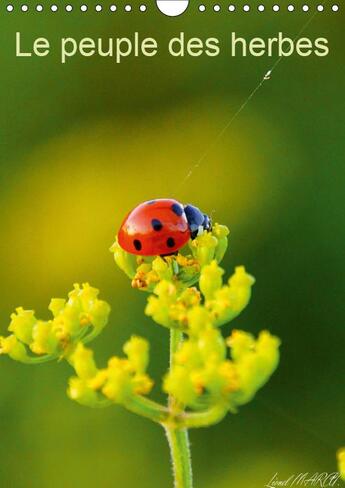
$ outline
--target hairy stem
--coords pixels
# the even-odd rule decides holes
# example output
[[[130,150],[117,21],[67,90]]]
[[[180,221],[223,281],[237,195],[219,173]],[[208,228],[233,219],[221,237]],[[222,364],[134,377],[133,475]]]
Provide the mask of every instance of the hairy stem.
[[[172,425],[166,425],[164,426],[168,440],[173,470],[175,488],[192,488],[192,471],[190,449],[187,429],[182,429]],[[170,331],[170,368],[172,367],[174,354],[178,348],[183,338],[183,334],[180,330],[172,329]],[[169,396],[169,409],[171,414],[173,414],[179,409],[173,396]]]
[[[170,449],[174,478],[174,484],[175,488],[192,488],[192,473],[190,451],[187,429],[180,429],[165,427]]]

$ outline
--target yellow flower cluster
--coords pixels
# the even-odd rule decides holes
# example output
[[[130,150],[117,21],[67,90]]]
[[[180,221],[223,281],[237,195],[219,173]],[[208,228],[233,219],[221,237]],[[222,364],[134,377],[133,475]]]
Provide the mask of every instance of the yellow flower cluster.
[[[134,336],[125,344],[123,349],[128,358],[112,357],[108,362],[107,368],[101,369],[97,369],[93,356],[93,352],[85,347],[82,343],[79,343],[69,360],[77,375],[70,379],[68,393],[71,398],[84,405],[95,407],[102,406],[107,403],[106,400],[116,403],[126,404],[127,400],[136,395],[144,395],[149,393],[154,383],[146,373],[149,356],[149,346],[146,340]]]
[[[188,333],[190,313],[197,306],[202,306],[205,313],[204,320],[215,326],[219,326],[229,322],[239,314],[247,305],[250,299],[252,287],[255,281],[253,277],[247,274],[243,266],[237,267],[234,274],[230,278],[227,284],[223,284],[222,276],[224,272],[218,265],[215,259],[209,264],[204,266],[200,272],[199,286],[201,293],[194,287],[186,289],[180,292],[178,286],[171,281],[163,280],[154,288],[154,294],[149,297],[145,313],[162,326],[170,328],[178,328]]]
[[[279,359],[279,347],[280,341],[266,331],[261,332],[257,340],[252,335],[242,331],[233,331],[231,337],[225,340],[218,329],[213,326],[210,316],[206,308],[197,305],[188,312],[189,328],[189,337],[181,345],[175,354],[172,367],[165,378],[164,385],[165,391],[174,396],[181,405],[193,408],[203,408],[219,404],[225,405],[228,410],[235,411],[236,407],[250,401],[258,390],[266,383],[278,365]],[[230,359],[227,358],[227,346],[229,347]]]
[[[253,277],[247,274],[243,265],[237,268],[226,284],[223,284],[223,270],[214,259],[210,264],[204,265],[201,270],[199,282],[199,289],[192,287],[179,292],[179,288],[171,281],[163,280],[155,287],[154,292],[148,299],[146,314],[150,316],[159,324],[165,327],[180,329],[189,337],[183,342],[175,354],[172,367],[166,376],[164,382],[164,390],[175,398],[182,406],[198,409],[221,403],[226,405],[227,409],[234,410],[237,406],[250,400],[256,392],[269,378],[277,366],[279,359],[279,340],[266,332],[261,333],[257,341],[249,334],[236,330],[226,342],[217,327],[230,321],[240,313],[248,304],[251,294],[251,288],[255,281]],[[230,350],[230,360],[227,354],[227,345]]]
[[[227,249],[229,229],[226,226],[215,224],[211,232],[206,232],[199,236],[195,239],[190,241],[188,246],[176,255],[168,256],[164,258],[158,257],[148,257],[136,256],[128,253],[121,248],[116,240],[111,249],[114,255],[115,261],[121,270],[123,270],[132,281],[132,286],[141,290],[148,291],[152,291],[157,284],[164,280],[173,282],[179,289],[194,285],[199,279],[200,271],[203,266],[210,263],[214,260],[219,263],[222,259]]]
[[[6,337],[0,337],[0,354],[7,354],[13,359],[26,363],[38,362],[68,355],[75,344],[79,341],[88,342],[98,335],[107,323],[111,307],[105,302],[97,298],[100,291],[85,283],[82,287],[76,284],[70,293],[67,301],[63,299],[52,299],[50,303],[49,308],[53,315],[52,319],[45,321],[37,319],[33,311],[19,308],[11,316],[11,322],[8,329],[12,334]]]

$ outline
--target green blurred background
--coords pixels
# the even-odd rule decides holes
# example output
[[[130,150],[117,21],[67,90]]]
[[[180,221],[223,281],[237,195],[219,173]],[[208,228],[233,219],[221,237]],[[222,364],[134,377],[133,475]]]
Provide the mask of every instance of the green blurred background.
[[[159,378],[167,368],[168,333],[143,316],[146,296],[131,289],[128,281],[115,266],[109,250],[124,214],[142,200],[166,195],[194,203],[231,228],[231,244],[224,265],[229,275],[236,264],[244,264],[257,280],[251,305],[233,325],[255,333],[265,327],[282,338],[282,359],[278,371],[253,402],[215,427],[191,433],[196,488],[262,488],[277,471],[281,479],[298,472],[335,471],[335,450],[345,442],[344,273],[345,269],[344,168],[344,16],[328,10],[315,16],[302,35],[328,38],[331,50],[326,58],[285,58],[220,141],[213,145],[216,136],[272,65],[272,58],[230,58],[228,48],[231,30],[245,37],[276,35],[279,30],[293,38],[312,14],[283,12],[258,12],[228,14],[225,9],[217,14],[210,12],[199,14],[195,3],[182,17],[171,19],[159,14],[150,0],[147,13],[127,12],[119,1],[117,13],[96,13],[92,2],[87,13],[80,13],[78,2],[73,13],[52,12],[34,13],[32,2],[28,13],[18,12],[18,1],[12,14],[1,3],[0,24],[0,145],[0,226],[0,333],[6,333],[10,314],[19,304],[46,318],[50,297],[64,297],[74,282],[90,281],[112,305],[111,323],[93,345],[100,365],[113,353],[120,353],[123,342],[133,333],[148,337],[152,346],[150,373],[158,380],[154,395],[159,396]],[[162,429],[117,407],[95,412],[70,401],[64,393],[71,371],[65,363],[28,367],[2,357],[0,367],[0,486],[14,488],[171,487],[168,447]],[[162,50],[155,58],[129,58],[119,65],[109,58],[74,58],[61,66],[57,47],[61,36],[130,37],[135,31],[157,38]],[[218,58],[174,58],[166,55],[167,40],[183,31],[189,36],[220,38],[223,52]],[[47,36],[54,47],[47,58],[15,58],[15,32],[20,30],[25,48],[37,36]],[[184,186],[179,185],[190,168],[206,150],[209,154]]]

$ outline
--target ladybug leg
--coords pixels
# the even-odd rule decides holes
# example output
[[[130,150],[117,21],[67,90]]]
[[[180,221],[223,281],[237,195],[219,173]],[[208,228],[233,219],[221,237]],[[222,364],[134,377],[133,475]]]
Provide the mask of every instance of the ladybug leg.
[[[199,232],[197,228],[196,230],[192,231],[191,232],[191,239],[193,240],[197,237]]]

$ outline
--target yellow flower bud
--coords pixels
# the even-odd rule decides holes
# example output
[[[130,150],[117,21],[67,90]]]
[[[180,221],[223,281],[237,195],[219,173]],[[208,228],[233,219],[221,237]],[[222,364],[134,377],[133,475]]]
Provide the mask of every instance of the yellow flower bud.
[[[228,240],[229,230],[226,226],[218,224],[215,224],[213,228],[213,234],[217,239],[217,244],[215,252],[215,258],[218,263],[222,260],[224,256],[228,246]]]
[[[273,336],[266,331],[261,332],[257,341],[249,334],[238,331],[231,337],[229,343],[239,381],[240,392],[236,394],[235,402],[239,405],[246,403],[252,399],[259,388],[261,388],[268,380],[277,367],[279,360],[279,347],[280,343],[279,339]]]
[[[25,362],[28,357],[26,349],[24,345],[17,339],[15,335],[11,335],[7,337],[0,337],[0,354],[7,354],[11,359],[22,362]]]
[[[108,370],[122,369],[130,373],[132,368],[131,367],[129,360],[127,359],[120,358],[116,356],[114,356],[109,359],[108,364]]]
[[[80,295],[81,288],[79,284],[77,283],[76,282],[73,286],[73,290],[72,290],[68,293],[69,301],[70,303],[77,302]]]
[[[188,331],[192,334],[199,334],[203,330],[207,328],[212,327],[212,320],[210,315],[208,311],[204,307],[200,306],[195,306],[188,311]]]
[[[88,386],[94,390],[99,390],[102,388],[106,381],[108,374],[107,369],[102,369],[104,370],[98,370],[95,376],[91,377],[87,382]]]
[[[140,395],[147,395],[152,389],[153,385],[153,381],[148,375],[144,374],[137,374],[139,375],[135,375],[132,381],[133,389],[134,393]]]
[[[219,240],[219,239],[226,238],[229,234],[230,232],[227,226],[216,223],[213,226],[212,232],[215,237]]]
[[[164,280],[171,281],[171,280],[173,276],[173,270],[171,265],[169,265],[168,261],[160,257],[157,257],[153,260],[152,265],[152,270],[157,273],[158,277],[160,281]]]
[[[94,360],[93,355],[93,351],[85,347],[82,343],[78,343],[73,353],[70,357],[70,361],[74,368],[79,378],[84,379],[89,379],[93,377],[97,374],[97,369]]]
[[[114,258],[116,263],[121,270],[124,271],[127,276],[131,279],[133,279],[136,273],[137,263],[135,255],[128,253],[121,248],[116,239],[115,243],[113,245],[109,250],[114,254]]]
[[[62,312],[66,304],[66,300],[64,299],[55,298],[51,299],[48,309],[52,312],[53,316],[56,317]]]
[[[109,315],[111,310],[110,305],[106,302],[102,300],[97,300],[90,306],[89,311],[91,322],[94,327],[98,330],[100,330],[104,328],[108,321]]]
[[[203,267],[200,278],[199,283],[200,289],[206,299],[212,299],[216,291],[220,289],[223,283],[222,281],[222,277],[224,273],[223,269],[219,267],[216,260],[213,260],[210,264]]]
[[[190,247],[192,251],[194,257],[199,263],[202,268],[205,265],[210,263],[213,259],[215,254],[215,250],[218,242],[217,238],[209,232],[205,232],[199,236],[190,243]]]
[[[206,301],[206,306],[215,320],[215,325],[220,326],[230,321],[238,315],[248,304],[251,294],[251,288],[255,281],[253,277],[247,274],[244,267],[241,266],[236,268],[234,275],[229,278],[229,286],[224,286],[214,292],[213,299]]]
[[[169,394],[173,395],[181,404],[188,405],[193,405],[197,398],[197,393],[196,389],[191,380],[189,371],[185,368],[180,366],[176,366],[166,375],[163,386],[165,391]]]
[[[209,360],[202,369],[196,370],[191,374],[192,381],[195,387],[199,392],[200,395],[206,391],[212,395],[212,401],[216,403],[221,398],[228,398],[230,393],[235,392],[238,388],[237,373],[232,361],[213,362]]]
[[[187,308],[184,304],[179,301],[175,304],[170,305],[168,313],[171,320],[171,326],[177,328],[186,329],[186,328],[188,324],[187,312]]]
[[[224,360],[226,356],[226,347],[225,342],[218,329],[211,328],[200,332],[200,333],[197,339],[198,348],[202,357],[205,362],[213,361],[220,362]]]
[[[177,290],[175,285],[170,282],[166,280],[163,280],[155,287],[154,292],[160,299],[168,303],[171,303],[177,300]]]
[[[147,304],[145,310],[145,314],[152,317],[155,322],[165,327],[169,328],[174,326],[173,322],[170,318],[170,309],[168,305],[162,303],[161,300],[153,296],[149,296]]]
[[[199,305],[201,301],[201,296],[199,291],[194,287],[190,288],[188,288],[181,293],[178,299],[178,301],[184,305],[185,307],[189,307],[197,305]]]
[[[281,341],[277,337],[273,336],[267,331],[261,331],[258,338],[256,348],[257,354],[260,359],[260,364],[262,380],[262,385],[266,382],[268,377],[270,376],[277,367],[279,362],[279,348]]]
[[[145,314],[152,317],[154,321],[161,325],[165,327],[177,327],[178,325],[173,322],[171,315],[171,305],[175,304],[177,299],[177,292],[176,288],[173,284],[168,281],[162,281],[155,287],[154,292],[156,296],[150,296],[145,310]]]
[[[102,389],[102,393],[108,398],[113,401],[119,403],[123,403],[129,395],[133,394],[133,389],[129,372],[125,368],[119,367],[113,367],[109,368],[107,381]]]
[[[237,314],[241,312],[247,305],[249,301],[251,294],[251,288],[255,282],[255,279],[251,275],[247,274],[243,266],[235,267],[235,274],[229,278],[229,282],[231,297],[230,299],[232,311]]]
[[[32,341],[32,333],[33,327],[37,320],[34,315],[34,312],[29,310],[25,310],[21,307],[16,309],[16,313],[11,314],[11,322],[8,328],[9,331],[14,333],[17,338],[21,341],[26,344],[30,344]]]
[[[198,346],[197,341],[187,340],[182,343],[179,348],[176,352],[174,356],[174,364],[178,365],[183,366],[190,370],[202,367],[203,363]]]
[[[76,336],[80,331],[81,326],[80,322],[80,318],[83,314],[79,301],[76,299],[70,299],[64,308],[60,313],[55,319],[54,324],[54,329],[56,324],[67,333],[72,336]]]
[[[93,389],[89,388],[85,380],[83,380],[77,377],[72,377],[69,381],[69,386],[67,392],[68,395],[71,399],[76,401],[81,404],[86,406],[93,407],[97,406],[98,398],[97,393]]]
[[[236,288],[240,288],[242,287],[246,289],[250,288],[255,282],[255,278],[248,274],[247,274],[244,266],[238,266],[235,268],[235,272],[229,279],[229,285],[234,287]]]
[[[149,359],[149,345],[146,340],[136,336],[132,336],[130,340],[125,343],[123,350],[128,357],[129,362],[133,370],[138,373],[144,373],[147,367]]]
[[[250,334],[246,332],[239,330],[234,330],[231,336],[227,339],[227,343],[231,350],[231,354],[232,358],[236,361],[240,360],[244,355],[252,351],[254,351],[255,347],[255,341],[254,337]]]
[[[231,393],[236,391],[240,388],[238,375],[235,367],[232,361],[227,360],[222,362],[219,366],[219,374],[223,381],[222,388],[224,393]]]
[[[59,346],[59,342],[52,329],[53,323],[51,320],[46,322],[42,321],[38,321],[33,328],[33,341],[30,345],[30,349],[36,354],[42,355],[43,354],[53,354],[57,352]]]
[[[75,306],[79,309],[80,313],[83,317],[87,316],[91,316],[91,312],[96,309],[99,302],[97,298],[99,294],[99,290],[95,288],[90,286],[89,283],[84,283],[78,294],[76,298],[78,305]],[[80,323],[80,316],[79,321]]]

